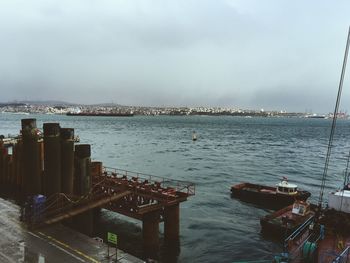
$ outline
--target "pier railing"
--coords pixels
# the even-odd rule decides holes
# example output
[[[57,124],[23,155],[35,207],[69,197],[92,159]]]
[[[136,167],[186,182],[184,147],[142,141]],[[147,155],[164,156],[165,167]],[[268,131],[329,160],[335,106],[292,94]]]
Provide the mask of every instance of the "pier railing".
[[[163,211],[164,207],[174,205],[187,200],[186,198],[195,194],[195,186],[193,183],[176,180],[171,180],[156,176],[113,168],[103,167],[102,174],[93,176],[91,188],[89,192],[84,195],[79,196],[71,194],[57,193],[48,197],[42,205],[33,207],[25,206],[24,219],[31,227],[37,227],[42,225],[46,225],[58,222],[97,207],[101,207],[124,214],[137,219],[142,219],[142,215],[151,211],[159,210]]]
[[[178,193],[182,193],[188,195],[186,196],[191,196],[195,195],[195,184],[191,182],[184,181],[165,178],[153,175],[142,173],[125,170],[115,168],[107,167],[103,167],[103,175],[114,178],[124,178],[136,180],[149,183],[147,184],[156,184],[165,189],[168,188],[174,189]]]

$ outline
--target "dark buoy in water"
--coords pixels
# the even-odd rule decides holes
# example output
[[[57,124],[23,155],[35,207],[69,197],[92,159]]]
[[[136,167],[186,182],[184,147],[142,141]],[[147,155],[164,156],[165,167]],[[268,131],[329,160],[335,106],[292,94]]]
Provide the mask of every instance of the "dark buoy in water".
[[[196,141],[197,139],[197,135],[195,131],[193,131],[192,136],[192,141]]]

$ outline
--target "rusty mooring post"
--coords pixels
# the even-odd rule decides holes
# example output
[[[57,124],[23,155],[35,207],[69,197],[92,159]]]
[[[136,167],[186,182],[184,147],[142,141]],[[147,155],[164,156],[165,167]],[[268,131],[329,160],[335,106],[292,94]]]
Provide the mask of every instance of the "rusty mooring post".
[[[101,176],[103,172],[103,163],[99,161],[92,161],[91,164],[91,180],[93,180],[94,176]],[[100,216],[101,216],[101,207],[100,207],[93,209],[93,215],[94,221],[98,221]]]
[[[16,199],[20,200],[19,199],[23,188],[22,184],[23,172],[23,160],[22,155],[23,157],[22,150],[23,146],[22,139],[18,139],[18,140],[14,147],[14,155],[15,175],[15,191]]]
[[[18,165],[17,167],[18,152],[17,143],[13,145],[13,151],[12,156],[13,154],[13,161],[12,159],[13,165],[12,163],[13,175],[12,181],[13,189],[13,193],[15,193],[17,189],[18,186],[17,185]]]
[[[5,148],[3,159],[3,175],[2,177],[4,189],[3,189],[5,193],[8,193],[8,183],[9,165],[9,159],[8,148]]]
[[[46,196],[50,196],[56,193],[61,192],[61,149],[60,132],[60,128],[59,123],[43,123],[44,137],[44,188]]]
[[[62,173],[61,177],[61,181],[62,191],[63,193],[72,194],[73,194],[74,187],[73,189],[74,171],[74,129],[72,128],[61,128],[60,132],[61,134],[61,173]]]
[[[12,153],[8,155],[8,167],[7,184],[7,188],[10,194],[14,193],[13,192],[13,186],[14,172],[13,155],[13,148],[11,145],[11,149]]]
[[[75,166],[74,174],[75,194],[82,196],[89,194],[91,187],[91,146],[88,144],[80,144],[75,146],[75,151],[74,168]],[[79,231],[87,235],[91,236],[93,233],[93,211],[88,211],[73,218],[73,223],[75,228]]]
[[[179,216],[179,203],[171,206],[166,206],[164,209],[164,238],[166,243],[171,244],[179,244],[179,233],[180,229],[179,224],[180,217]]]
[[[39,152],[39,167],[41,175],[41,181],[42,189],[42,193],[44,193],[44,188],[43,190],[44,182],[44,156],[44,142],[43,140],[39,140],[38,142]]]
[[[94,161],[92,162],[91,163],[91,175],[92,177],[97,176],[101,176],[103,171],[103,163],[98,161]]]
[[[21,119],[22,128],[23,150],[23,172],[24,170],[23,181],[24,189],[23,193],[24,197],[41,193],[42,191],[40,160],[39,144],[38,142],[39,136],[36,124],[36,119]]]
[[[143,244],[144,252],[145,256],[152,258],[158,258],[159,242],[159,226],[160,214],[159,210],[155,211],[154,211],[144,214],[142,220],[142,224]]]
[[[91,186],[91,158],[90,160],[91,152],[91,146],[88,144],[80,144],[75,146],[75,161],[74,165],[75,167],[74,174],[75,180],[74,182],[76,187],[74,192],[78,195],[85,195],[89,193]]]

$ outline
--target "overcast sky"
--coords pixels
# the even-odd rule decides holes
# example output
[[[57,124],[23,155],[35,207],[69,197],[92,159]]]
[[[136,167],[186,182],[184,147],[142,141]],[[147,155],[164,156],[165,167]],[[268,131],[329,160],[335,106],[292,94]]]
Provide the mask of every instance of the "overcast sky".
[[[81,103],[92,103],[111,102],[127,105],[164,106],[224,106],[256,109],[297,111],[330,112],[334,108],[350,17],[350,1],[260,0],[138,0],[82,0],[36,1],[0,0],[0,101],[25,100],[59,100]],[[342,109],[348,109],[350,98],[350,82],[347,77],[344,86]]]

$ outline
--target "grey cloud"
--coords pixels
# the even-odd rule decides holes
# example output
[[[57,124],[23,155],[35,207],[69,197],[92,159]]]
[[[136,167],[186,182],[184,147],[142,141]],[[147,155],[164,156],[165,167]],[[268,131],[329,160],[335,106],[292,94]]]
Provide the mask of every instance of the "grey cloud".
[[[26,2],[15,0],[0,2],[0,88],[7,91],[1,95],[0,101],[25,98],[30,99],[56,99],[89,103],[111,101],[131,105],[202,105],[303,110],[313,103],[315,111],[328,111],[327,101],[333,104],[333,87],[337,86],[345,39],[348,2],[341,1],[338,6],[330,5],[325,1],[312,1],[308,4],[301,1],[290,2],[271,0],[266,2],[229,0],[214,1],[210,0],[156,1],[34,1]],[[270,87],[283,87],[283,92],[278,88]]]

